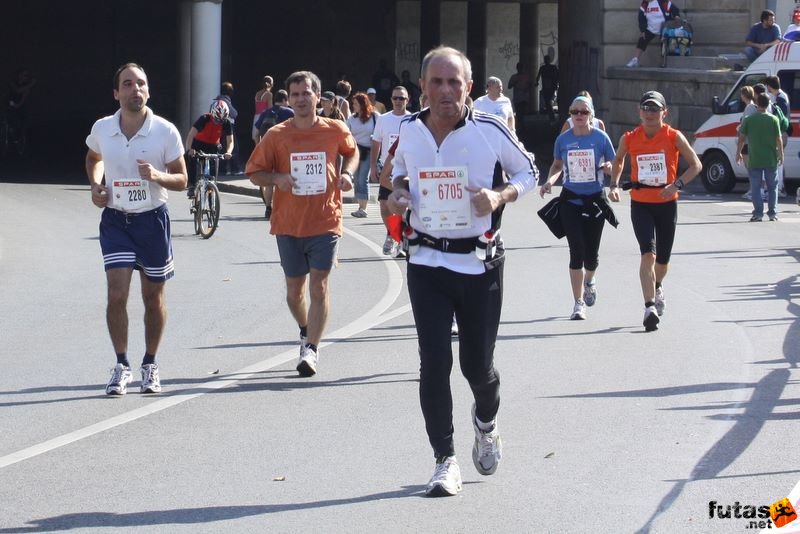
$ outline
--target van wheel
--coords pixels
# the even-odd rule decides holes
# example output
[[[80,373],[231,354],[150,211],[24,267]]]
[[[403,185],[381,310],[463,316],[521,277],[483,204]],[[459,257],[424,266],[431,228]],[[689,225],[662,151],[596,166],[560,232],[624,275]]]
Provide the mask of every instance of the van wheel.
[[[732,191],[736,184],[736,179],[727,158],[723,153],[718,152],[714,152],[705,156],[702,161],[703,167],[701,174],[701,179],[706,190],[711,193],[727,193]]]

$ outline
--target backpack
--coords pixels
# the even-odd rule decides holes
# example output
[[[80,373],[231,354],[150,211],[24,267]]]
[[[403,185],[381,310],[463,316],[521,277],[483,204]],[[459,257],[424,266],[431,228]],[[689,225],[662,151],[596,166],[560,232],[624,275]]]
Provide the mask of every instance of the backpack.
[[[779,124],[779,128],[782,133],[788,132],[790,126],[790,122],[788,118],[784,114],[780,107],[773,103],[772,109],[772,113],[778,120]]]

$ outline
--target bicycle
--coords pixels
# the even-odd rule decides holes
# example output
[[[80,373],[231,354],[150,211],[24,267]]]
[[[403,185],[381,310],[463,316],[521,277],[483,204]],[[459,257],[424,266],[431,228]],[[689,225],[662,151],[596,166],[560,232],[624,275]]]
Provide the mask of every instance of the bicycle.
[[[194,227],[195,233],[206,239],[210,238],[215,232],[218,226],[220,211],[219,191],[216,183],[219,166],[219,160],[224,159],[224,154],[206,154],[197,150],[195,154],[197,169],[197,180],[190,210],[194,217]],[[216,161],[213,173],[211,169],[211,161]]]

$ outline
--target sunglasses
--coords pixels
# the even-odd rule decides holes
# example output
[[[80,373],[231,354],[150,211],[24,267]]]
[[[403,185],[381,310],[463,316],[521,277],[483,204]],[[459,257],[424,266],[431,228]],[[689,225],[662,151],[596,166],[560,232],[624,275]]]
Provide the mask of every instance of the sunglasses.
[[[395,101],[404,101],[408,99],[405,97],[400,97],[392,96],[391,99]]]
[[[640,106],[640,110],[647,112],[657,112],[664,111],[662,110],[664,109],[657,105],[649,105],[645,104]]]
[[[569,111],[570,115],[577,115],[588,116],[591,112],[588,110],[579,110],[573,109]]]

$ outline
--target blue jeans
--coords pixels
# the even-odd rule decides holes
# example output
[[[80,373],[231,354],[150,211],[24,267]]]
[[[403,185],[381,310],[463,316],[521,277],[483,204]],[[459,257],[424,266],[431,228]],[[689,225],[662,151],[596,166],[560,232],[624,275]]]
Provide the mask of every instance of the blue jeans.
[[[761,52],[756,49],[752,47],[746,47],[744,50],[745,55],[747,56],[751,63],[761,55],[762,52]]]
[[[749,174],[750,186],[754,210],[753,215],[757,217],[763,217],[763,200],[761,188],[762,178],[766,181],[767,189],[768,216],[776,216],[777,195],[776,168],[751,168],[748,172]]]
[[[354,195],[357,200],[367,200],[369,196],[368,182],[370,170],[370,162],[368,158],[360,161],[354,177]]]

